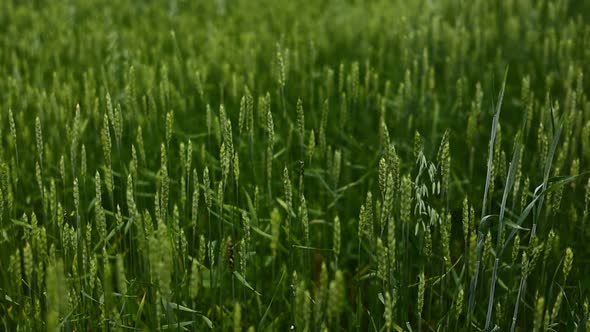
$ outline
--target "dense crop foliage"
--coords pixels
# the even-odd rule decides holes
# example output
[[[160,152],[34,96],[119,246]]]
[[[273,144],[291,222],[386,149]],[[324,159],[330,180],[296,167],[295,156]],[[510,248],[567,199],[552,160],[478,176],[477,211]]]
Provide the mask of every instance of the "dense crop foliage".
[[[0,4],[0,331],[92,331],[105,330],[334,331],[587,330],[589,326],[590,182],[584,172],[590,169],[590,2],[569,0],[319,1],[103,1],[5,1]]]

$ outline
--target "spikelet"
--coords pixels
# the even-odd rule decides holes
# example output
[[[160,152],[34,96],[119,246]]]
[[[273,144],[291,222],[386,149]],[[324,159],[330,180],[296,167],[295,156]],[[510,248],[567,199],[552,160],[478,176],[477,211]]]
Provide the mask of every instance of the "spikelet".
[[[579,158],[575,158],[572,162],[569,174],[574,175],[580,174],[579,173],[580,165],[580,161]],[[574,184],[575,186],[575,183]]]
[[[356,60],[355,62],[353,62],[351,67],[350,82],[350,87],[351,97],[354,103],[356,103],[359,97],[359,85],[360,87],[359,80],[359,64]]]
[[[425,226],[424,231],[424,238],[423,253],[426,258],[429,259],[433,254],[432,249],[433,251],[432,244],[432,233],[431,226],[428,222]]]
[[[586,160],[590,157],[590,121],[587,121],[583,127],[582,130],[581,136],[581,140],[580,145],[581,143],[583,155]]]
[[[16,250],[14,254],[10,256],[8,270],[11,274],[11,278],[15,289],[19,290],[19,294],[20,293],[21,281],[22,277],[21,264],[21,257],[20,250]]]
[[[17,134],[15,122],[13,114],[12,109],[9,109],[9,123],[11,136],[10,137],[12,138],[12,142],[16,150],[17,144]]]
[[[310,244],[309,243],[309,222],[307,205],[306,200],[304,195],[302,193],[301,198],[301,200],[299,210],[299,217],[300,215],[302,225],[305,242],[306,245]]]
[[[531,240],[531,244],[528,250],[530,253],[523,252],[523,269],[522,274],[525,278],[529,276],[536,266],[536,264],[540,255],[543,251],[543,244],[538,244],[538,238],[534,236]]]
[[[527,176],[524,183],[521,199],[521,209],[523,210],[525,209],[528,198],[529,191],[528,193],[530,181],[528,176]]]
[[[339,120],[339,124],[340,128],[344,129],[347,128],[348,118],[349,117],[348,113],[348,109],[346,92],[341,92],[340,95],[340,105]]]
[[[255,211],[259,211],[260,206],[259,201],[260,203],[260,191],[258,187],[259,186],[255,186],[254,193],[254,203]]]
[[[222,181],[226,183],[229,175],[231,164],[229,154],[224,143],[223,142],[220,148],[219,157],[221,167],[222,175]]]
[[[127,281],[125,276],[125,272],[123,256],[120,254],[118,254],[116,259],[117,279],[117,287],[120,293],[124,295],[127,293]]]
[[[277,54],[276,52],[277,60],[277,72],[278,74],[277,79],[280,89],[284,89],[286,81],[286,68],[285,63],[281,49],[279,44],[277,43],[276,47],[277,49]]]
[[[385,191],[382,211],[380,224],[381,226],[381,230],[383,231],[385,227],[392,217],[393,208],[394,202],[394,188],[393,177],[391,173],[388,173],[386,179]]]
[[[211,210],[212,204],[212,197],[210,180],[209,175],[209,170],[207,166],[206,166],[203,172],[203,176],[204,194],[205,203],[206,203],[208,210]]]
[[[170,142],[173,134],[174,122],[174,111],[170,111],[166,113],[166,123],[165,130],[166,146],[168,147],[170,146]]]
[[[235,302],[234,306],[233,319],[233,331],[236,332],[240,332],[242,331],[241,324],[242,316],[241,312],[242,312],[240,303],[239,302]]]
[[[419,155],[423,148],[422,145],[422,139],[420,133],[417,131],[416,131],[414,136],[413,151],[413,155],[414,159],[417,159]]]
[[[168,166],[167,150],[165,145],[161,143],[161,158],[160,179],[159,177],[160,183],[160,191],[161,207],[164,214],[167,209],[168,205],[169,189],[169,184],[170,180],[168,176]]]
[[[66,303],[63,300],[66,294],[65,285],[66,280],[63,274],[63,261],[60,259],[53,264],[49,264],[47,268],[46,286],[47,288],[47,310],[46,314],[47,328],[48,331],[57,331],[60,316],[65,310]]]
[[[250,227],[250,220],[247,213],[243,210],[242,215],[243,231],[244,233],[242,241],[240,243],[240,263],[242,274],[246,276],[247,259],[248,251],[248,247],[251,240]]]
[[[153,273],[155,271],[160,291],[164,298],[168,298],[171,293],[170,285],[171,279],[171,271],[173,270],[172,251],[168,229],[161,219],[158,219],[158,226],[154,235],[150,240],[150,264]]]
[[[47,235],[46,229],[43,225],[37,229],[39,230],[38,231],[36,237],[34,240],[35,247],[37,256],[38,257],[40,262],[47,262],[48,257],[47,246]]]
[[[362,238],[366,236],[367,232],[367,224],[365,208],[364,204],[360,206],[359,219],[358,233],[357,235],[359,239],[359,241],[363,239]]]
[[[211,137],[213,125],[213,113],[209,104],[207,104],[206,107],[206,119],[207,135]]]
[[[522,156],[524,152],[524,147],[520,147],[520,158],[518,158],[518,162],[516,168],[515,181],[514,179],[513,189],[512,194],[513,192],[513,198],[514,202],[519,203],[517,199],[519,197],[517,196],[520,191],[520,187],[522,179],[522,160],[523,160]]]
[[[3,216],[5,211],[4,204],[4,196],[2,191],[0,188],[0,224],[3,224]],[[52,213],[51,215],[53,216],[54,214]]]
[[[440,232],[441,239],[440,239],[442,247],[442,253],[445,264],[445,267],[448,272],[451,268],[450,242],[451,230],[451,215],[449,211],[442,219],[442,223],[439,228]]]
[[[5,163],[0,161],[2,182],[5,204],[2,208],[9,213],[12,213],[14,205],[14,200],[13,191],[11,183],[11,176],[9,166]]]
[[[399,196],[400,186],[400,164],[401,162],[394,145],[390,144],[388,149],[387,156],[389,167],[389,171],[392,175],[393,179],[393,197],[397,200]]]
[[[384,246],[383,241],[379,238],[377,238],[376,254],[377,256],[377,267],[378,277],[384,281],[386,280],[388,268],[388,248]]]
[[[311,312],[312,314],[311,307],[312,309],[311,302],[311,296],[309,291],[305,289],[304,295],[304,299],[302,304],[303,320],[303,324],[301,327],[301,331],[309,331],[309,325],[311,321]]]
[[[59,169],[60,171],[60,176],[62,183],[63,186],[65,186],[66,182],[66,173],[65,160],[63,154],[60,157]]]
[[[387,332],[391,331],[393,322],[393,301],[389,292],[388,290],[386,293],[385,291],[384,304],[384,310],[385,326],[385,330],[383,331]]]
[[[408,176],[404,176],[402,179],[401,192],[400,212],[401,222],[404,223],[409,223],[410,219],[411,212],[412,196],[412,182]]]
[[[254,133],[255,128],[254,127],[254,99],[248,87],[245,87],[246,107],[246,114],[245,127],[246,131],[249,133],[251,140]]]
[[[301,99],[298,99],[296,108],[297,120],[297,131],[299,139],[299,145],[303,148],[304,148],[305,132],[305,119],[303,106],[302,101]]]
[[[199,262],[194,258],[193,257],[192,262],[190,280],[190,285],[188,290],[190,298],[194,299],[198,296],[201,285],[201,280]]]
[[[326,135],[326,131],[328,119],[329,111],[329,102],[327,98],[323,103],[321,115],[320,126],[318,134],[318,141],[320,153],[321,156],[326,156],[327,142]]]
[[[105,112],[101,134],[101,143],[103,151],[104,156],[105,172],[105,184],[109,195],[112,195],[113,189],[113,176],[112,172],[111,151],[112,148],[109,127],[109,122],[107,114]]]
[[[328,315],[329,321],[333,322],[339,320],[340,315],[345,305],[345,294],[344,277],[342,271],[338,270],[337,269],[334,280],[330,282],[329,287],[329,294],[327,306]]]
[[[224,183],[225,182],[222,181],[218,182],[217,195],[217,201],[219,209],[220,217],[222,219],[223,219],[223,215],[224,197],[225,190],[224,189]]]
[[[324,305],[326,302],[326,298],[328,295],[328,273],[326,263],[322,262],[319,279],[319,284],[316,289],[315,297],[314,316],[314,323],[316,326],[322,324],[323,320]]]
[[[544,129],[543,123],[541,121],[537,134],[537,150],[540,157],[539,162],[542,166],[543,165],[547,157],[548,151],[549,141]]]
[[[237,245],[239,254],[238,252],[240,266],[240,270],[242,274],[242,275],[246,275],[247,265],[247,260],[248,252],[246,240],[244,237]]]
[[[223,126],[223,142],[226,146],[228,154],[230,158],[233,157],[234,154],[232,127],[230,119],[225,115],[225,110],[223,105],[224,104],[220,105],[220,121],[224,121],[219,124]]]
[[[75,178],[73,184],[73,194],[75,210],[76,214],[79,214],[80,208],[80,200],[79,185],[78,178]]]
[[[183,172],[187,177],[190,176],[190,172],[192,168],[193,148],[192,142],[189,139],[186,145],[186,155],[180,154],[180,158],[183,163],[184,167],[183,168]]]
[[[563,275],[564,285],[570,272],[572,267],[573,261],[573,252],[572,250],[569,246],[566,250],[563,267]]]
[[[489,229],[485,237],[484,242],[483,255],[482,259],[482,263],[485,267],[485,265],[492,257],[492,239],[491,232]]]
[[[85,184],[87,172],[87,154],[85,144],[83,144],[81,150],[80,173],[80,177]]]
[[[139,126],[137,130],[136,140],[137,146],[139,150],[139,154],[140,160],[144,163],[146,162],[145,149],[143,137],[143,131],[141,126]]]
[[[112,123],[114,122],[115,115],[114,114],[114,109],[111,97],[109,92],[107,92],[106,97],[106,107],[107,109],[105,113],[105,116],[108,116],[108,120]]]
[[[240,164],[238,152],[236,151],[233,157],[233,170],[234,180],[236,184],[239,184],[240,172]]]
[[[309,134],[309,141],[307,145],[307,159],[308,159],[310,163],[313,158],[316,144],[315,137],[315,133],[313,128]]]
[[[271,248],[272,254],[275,258],[276,256],[279,243],[280,231],[281,217],[279,212],[278,209],[274,208],[271,213],[271,237],[272,235],[271,244]]]
[[[274,142],[274,125],[271,111],[269,106],[268,108],[267,119],[267,126],[266,128],[268,136],[266,151],[266,167],[267,183],[269,190],[271,189],[272,171],[273,150]],[[269,193],[270,196],[270,191]]]
[[[64,210],[61,204],[61,203],[58,202],[56,212],[57,226],[61,229],[63,228],[65,220]]]
[[[545,308],[545,298],[541,296],[537,298],[535,306],[535,312],[533,322],[533,332],[537,332],[542,330],[541,329],[543,324],[543,315]]]
[[[324,71],[324,75],[325,95],[329,98],[332,96],[334,83],[334,71],[331,67],[326,67]]]
[[[131,174],[129,174],[127,178],[127,186],[126,195],[127,205],[129,216],[133,221],[139,214],[134,198],[134,192],[133,187],[134,189],[133,180]]]
[[[520,237],[518,232],[514,238],[514,242],[513,244],[511,256],[513,264],[516,264],[520,247]]]
[[[367,231],[368,239],[370,243],[374,243],[374,217],[373,202],[372,193],[369,191],[366,196],[365,203],[365,216]]]
[[[478,112],[479,114],[477,106],[473,105],[472,106],[472,110],[469,114],[467,122],[466,135],[468,146],[474,146],[477,132]]]
[[[556,239],[556,235],[553,229],[551,229],[549,233],[545,242],[543,257],[543,264],[546,264],[547,260],[548,260],[550,255],[553,248],[553,244],[554,244]]]
[[[101,180],[99,172],[97,170],[95,177],[95,183],[96,191],[94,212],[95,210],[95,220],[97,232],[100,239],[106,239],[106,220],[102,204]]]
[[[557,320],[559,313],[562,301],[563,301],[563,296],[564,292],[561,288],[560,290],[557,294],[553,308],[551,312],[550,322],[554,322]]]
[[[136,102],[137,98],[136,93],[136,80],[135,69],[133,65],[129,67],[127,74],[127,83],[125,87],[125,97],[126,107],[128,111],[132,112],[136,111]]]
[[[72,125],[71,141],[70,148],[70,153],[72,169],[74,174],[75,174],[77,158],[77,151],[80,137],[80,128],[81,124],[80,115],[80,109],[78,104],[75,111],[74,121]]]
[[[424,304],[424,299],[426,282],[424,272],[422,269],[418,277],[419,278],[417,300],[417,315],[421,320]]]
[[[44,148],[43,141],[43,136],[42,131],[41,122],[38,116],[37,116],[35,120],[35,129],[36,145],[38,161],[40,165],[43,165],[43,151],[44,153],[43,146]]]
[[[504,320],[505,310],[503,309],[504,303],[505,302],[501,299],[499,299],[497,303],[496,301],[495,308],[495,317],[497,324],[498,325],[502,324]]]
[[[115,223],[117,228],[120,229],[123,225],[123,218],[120,206],[118,203],[117,206],[115,216]]]
[[[193,169],[192,175],[193,183],[193,192],[192,196],[191,213],[191,224],[195,227],[196,227],[198,215],[199,201],[200,192],[199,191],[199,178],[198,173],[196,169]]]
[[[271,148],[274,144],[275,138],[274,123],[272,115],[271,106],[271,100],[270,93],[267,92],[265,96],[263,97],[262,102],[261,116],[263,116],[265,121],[268,144]]]
[[[333,250],[337,261],[340,254],[341,240],[341,229],[340,220],[338,216],[337,215],[334,219],[334,223],[333,244]]]
[[[37,185],[41,194],[42,197],[43,195],[44,190],[43,185],[43,180],[41,172],[41,168],[39,164],[39,162],[35,162],[35,175],[37,183]]]
[[[245,95],[243,95],[240,101],[240,105],[238,117],[238,133],[240,138],[244,137],[245,132],[248,129],[244,127],[248,125],[247,124],[246,117],[248,116],[247,111],[248,113],[247,106],[247,99]]]
[[[561,202],[563,194],[563,186],[559,186],[553,193],[553,195],[549,196],[548,195],[547,201],[548,199],[548,206],[551,206],[551,210],[547,209],[547,213],[551,215],[556,215],[561,206]],[[560,168],[556,167],[555,172],[556,176],[560,174]]]
[[[501,179],[505,179],[507,174],[507,161],[506,152],[503,150],[501,150],[498,161],[498,175]],[[514,139],[517,140],[517,138]]]
[[[450,144],[449,139],[450,133],[448,129],[443,136],[439,149],[437,159],[438,163],[438,167],[440,171],[441,176],[441,180],[442,192],[448,195],[449,191],[450,173],[451,163],[450,148]]]
[[[395,226],[395,219],[391,216],[388,223],[388,230],[387,237],[388,235],[387,244],[388,250],[389,266],[390,276],[392,276],[395,269],[396,257],[396,249]],[[390,279],[390,283],[394,282]]]
[[[111,265],[106,251],[103,247],[103,271],[102,286],[104,298],[103,303],[103,309],[105,312],[109,312],[112,305],[112,296],[113,292],[112,285],[112,274]]]
[[[379,188],[380,188],[382,199],[384,200],[385,198],[387,186],[386,182],[387,182],[388,169],[388,165],[386,160],[385,157],[382,157],[379,162],[378,175]]]
[[[476,268],[477,260],[477,233],[476,235],[473,231],[470,235],[469,250],[469,275],[473,276],[475,272]]]
[[[33,279],[33,256],[32,249],[30,243],[27,242],[23,250],[23,268],[25,276],[25,280],[29,283],[31,283]]]
[[[333,160],[331,172],[333,181],[334,182],[334,186],[337,187],[340,178],[341,170],[341,165],[342,153],[340,149],[334,151],[334,155]]]
[[[287,211],[288,219],[290,219],[290,216],[293,210],[292,204],[293,197],[291,181],[290,179],[288,170],[286,166],[285,167],[283,171],[283,181],[284,197],[287,208]]]
[[[154,210],[156,219],[161,218],[162,214],[162,211],[160,205],[160,194],[157,190],[154,196]]]
[[[89,284],[90,290],[93,290],[95,286],[95,282],[97,278],[98,264],[97,258],[96,255],[92,255],[90,259],[90,268],[88,284]]]
[[[464,292],[463,288],[460,288],[458,292],[457,296],[454,301],[453,304],[452,312],[455,320],[458,320],[461,313],[463,309],[464,296]]]
[[[296,330],[301,331],[307,331],[309,323],[309,310],[310,312],[309,299],[307,298],[308,292],[305,286],[305,282],[303,280],[296,284],[295,291],[295,326]]]
[[[199,239],[198,258],[200,262],[205,262],[206,254],[206,242],[205,238],[203,234],[201,234],[199,238]]]
[[[465,246],[467,247],[469,243],[469,228],[470,230],[469,221],[469,206],[467,197],[465,197],[463,201],[462,216],[462,226]]]

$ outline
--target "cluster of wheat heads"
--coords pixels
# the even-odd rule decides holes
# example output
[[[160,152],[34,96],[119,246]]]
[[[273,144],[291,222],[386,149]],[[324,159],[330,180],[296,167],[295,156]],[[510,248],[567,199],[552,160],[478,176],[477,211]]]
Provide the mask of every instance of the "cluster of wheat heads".
[[[81,1],[55,2],[8,0],[0,5],[0,330],[138,330],[331,331],[580,330],[589,329],[589,270],[587,266],[590,200],[590,106],[587,74],[590,70],[590,7],[586,3],[563,0],[477,1],[328,1],[320,4],[302,1],[130,2]]]

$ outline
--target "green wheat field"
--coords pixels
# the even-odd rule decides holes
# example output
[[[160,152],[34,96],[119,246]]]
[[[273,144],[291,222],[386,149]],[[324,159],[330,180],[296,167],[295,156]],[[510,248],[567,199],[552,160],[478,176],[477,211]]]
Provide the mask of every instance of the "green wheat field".
[[[590,1],[566,0],[366,0],[173,0],[169,1],[0,0],[0,331],[345,331],[372,332],[481,331],[590,331]]]

